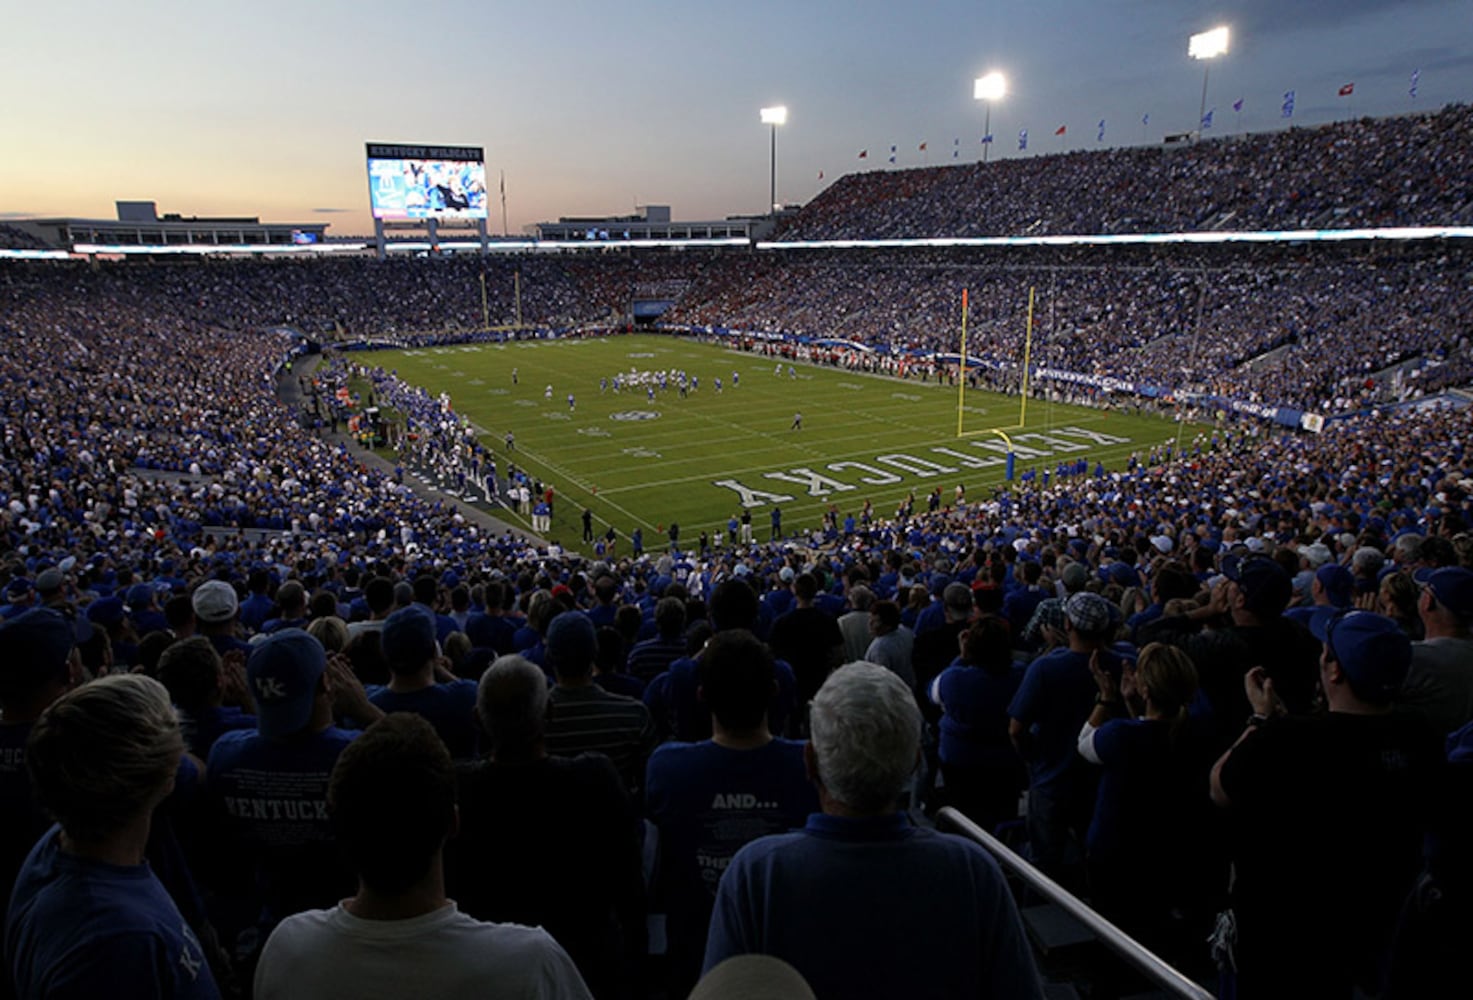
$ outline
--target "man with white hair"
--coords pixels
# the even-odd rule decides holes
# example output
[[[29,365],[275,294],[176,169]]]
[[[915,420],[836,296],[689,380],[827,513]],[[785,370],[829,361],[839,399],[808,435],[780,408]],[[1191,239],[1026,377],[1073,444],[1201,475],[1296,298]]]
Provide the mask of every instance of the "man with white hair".
[[[914,826],[897,804],[919,760],[921,719],[911,691],[890,669],[859,661],[838,669],[827,679],[812,703],[811,740],[805,747],[805,762],[822,806],[801,831],[761,838],[737,852],[720,883],[703,967],[707,972],[734,954],[769,954],[788,962],[806,978],[818,996],[1042,996],[1040,981],[1014,904],[997,865],[983,848],[965,839]]]

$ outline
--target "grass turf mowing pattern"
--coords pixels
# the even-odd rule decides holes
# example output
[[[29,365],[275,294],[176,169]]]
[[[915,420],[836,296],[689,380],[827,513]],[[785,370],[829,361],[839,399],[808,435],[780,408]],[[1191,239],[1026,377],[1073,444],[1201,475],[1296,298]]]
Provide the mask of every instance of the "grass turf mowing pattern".
[[[889,518],[912,489],[921,512],[929,492],[939,486],[948,505],[959,482],[976,501],[1004,482],[1000,437],[987,434],[956,438],[957,388],[859,373],[829,367],[786,362],[668,335],[630,335],[584,340],[455,346],[357,355],[355,360],[396,370],[403,379],[436,395],[448,391],[455,411],[471,421],[505,473],[507,458],[554,488],[557,500],[550,539],[577,546],[584,505],[592,509],[600,536],[611,522],[622,538],[640,525],[647,549],[662,544],[661,530],[678,521],[683,543],[693,544],[703,528],[717,541],[731,515],[741,511],[742,493],[719,480],[790,498],[778,502],[785,532],[815,527],[829,505],[856,516],[868,498],[877,517]],[[1176,438],[1176,424],[1158,417],[1138,417],[1030,400],[1026,431],[1008,431],[1019,448],[1016,471],[1045,470],[1082,457],[1122,469],[1129,454]],[[1018,398],[968,391],[965,429],[971,432],[1017,424]],[[643,386],[613,392],[613,375],[635,371],[682,370],[699,379],[699,387],[682,400],[674,380],[650,402]],[[752,510],[754,537],[768,538],[773,499],[758,496]],[[508,429],[515,434],[516,452],[508,456],[502,441]],[[1127,441],[1096,441],[1085,431]],[[796,412],[802,412],[802,429],[791,429]]]

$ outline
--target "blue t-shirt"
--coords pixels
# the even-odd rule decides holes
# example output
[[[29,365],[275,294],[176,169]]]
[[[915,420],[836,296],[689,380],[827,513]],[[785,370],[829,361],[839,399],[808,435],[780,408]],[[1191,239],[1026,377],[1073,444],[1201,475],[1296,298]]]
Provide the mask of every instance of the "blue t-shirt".
[[[179,713],[181,727],[189,752],[203,760],[207,758],[212,747],[222,733],[237,730],[256,730],[256,716],[246,714],[240,708],[229,706],[217,706],[195,713]]]
[[[776,738],[762,747],[743,750],[727,748],[708,740],[695,743],[668,742],[655,750],[647,765],[645,790],[648,816],[660,828],[661,880],[684,901],[704,900],[704,919],[715,896],[718,881],[738,848],[758,837],[801,827],[808,815],[818,809],[817,791],[806,775],[802,742]]]
[[[1029,664],[1017,693],[1008,708],[1008,715],[1028,726],[1035,740],[1033,752],[1028,761],[1032,788],[1036,791],[1061,791],[1071,772],[1083,763],[1077,754],[1078,733],[1091,714],[1098,686],[1089,668],[1090,654],[1059,648],[1036,659]],[[1112,653],[1100,650],[1101,668],[1119,675],[1120,659]]]
[[[60,827],[54,827],[35,846],[21,868],[6,920],[5,950],[18,997],[217,998],[220,994],[198,940],[147,863],[123,867],[86,859],[59,850]]]
[[[514,648],[513,638],[518,630],[511,619],[500,615],[488,615],[480,612],[469,615],[464,630],[474,646],[493,649],[499,654],[512,652]]]
[[[239,620],[247,629],[258,632],[274,611],[274,602],[266,595],[253,593],[239,604]]]
[[[693,983],[698,976],[719,879],[738,850],[755,839],[801,827],[808,815],[818,809],[817,791],[806,775],[802,742],[775,739],[763,746],[744,750],[722,747],[711,741],[664,744],[651,755],[646,774],[647,814],[659,829],[659,893],[665,904],[670,955],[680,984]]]
[[[206,767],[208,791],[223,804],[233,842],[229,847],[243,853],[256,867],[258,888],[269,924],[300,909],[329,907],[353,886],[336,842],[327,810],[327,787],[336,759],[356,734],[331,726],[322,732],[284,740],[268,740],[250,729],[222,733],[213,746]]]
[[[913,627],[915,634],[919,636],[931,630],[941,628],[945,623],[945,614],[944,603],[939,600],[934,600],[917,613]]]
[[[28,723],[0,723],[0,818],[0,882],[0,901],[8,901],[15,876],[38,839],[52,823],[35,799],[25,762],[27,741],[33,725]]]
[[[372,685],[367,688],[368,700],[385,713],[408,712],[419,715],[431,723],[455,759],[470,759],[476,755],[477,731],[475,708],[478,687],[475,681],[460,679],[455,681],[434,684],[421,690],[410,692],[394,692],[386,686]]]
[[[1097,859],[1115,859],[1127,852],[1136,836],[1160,825],[1160,804],[1177,802],[1166,782],[1169,726],[1165,722],[1142,719],[1115,719],[1105,723],[1094,733],[1094,749],[1103,766],[1095,811],[1085,839],[1091,856]],[[1130,852],[1133,858],[1142,852]]]
[[[940,674],[932,684],[933,700],[944,707],[940,728],[939,756],[943,763],[960,767],[1017,767],[1018,755],[1008,736],[1009,704],[1018,690],[1024,675],[1022,665],[1014,664],[1006,673],[996,673],[955,661]]]

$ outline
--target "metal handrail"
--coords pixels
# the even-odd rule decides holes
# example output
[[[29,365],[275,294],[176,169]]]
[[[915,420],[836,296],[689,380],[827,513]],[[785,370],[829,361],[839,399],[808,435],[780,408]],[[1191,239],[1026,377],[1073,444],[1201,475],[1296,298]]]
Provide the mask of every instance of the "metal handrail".
[[[1079,920],[1106,946],[1157,985],[1181,1000],[1215,1000],[1215,995],[1181,973],[1036,868],[952,806],[941,809],[936,817],[990,851],[998,861],[1035,890]]]

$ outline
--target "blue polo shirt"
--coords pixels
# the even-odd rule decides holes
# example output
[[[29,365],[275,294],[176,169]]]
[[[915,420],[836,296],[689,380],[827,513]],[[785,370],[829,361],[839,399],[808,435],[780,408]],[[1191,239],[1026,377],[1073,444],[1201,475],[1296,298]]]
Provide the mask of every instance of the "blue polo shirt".
[[[85,859],[59,850],[60,827],[54,827],[35,846],[20,871],[7,916],[5,948],[18,997],[56,996],[138,998],[218,998],[220,992],[198,941],[149,865],[121,866]]]

